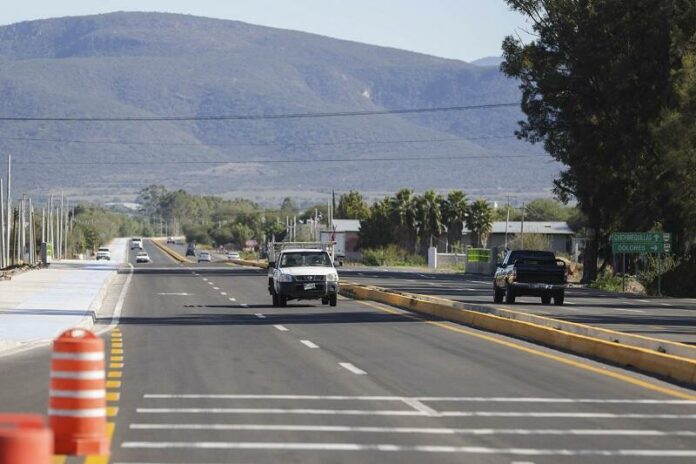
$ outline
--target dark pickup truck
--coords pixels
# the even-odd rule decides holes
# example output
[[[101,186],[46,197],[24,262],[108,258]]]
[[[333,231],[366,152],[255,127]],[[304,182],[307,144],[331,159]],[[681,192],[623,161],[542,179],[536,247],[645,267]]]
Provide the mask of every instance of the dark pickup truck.
[[[504,301],[509,304],[514,303],[517,296],[534,296],[541,297],[542,304],[550,304],[552,297],[555,305],[563,305],[567,278],[567,269],[564,261],[556,258],[553,252],[528,250],[516,250],[508,252],[502,264],[498,266],[494,279],[494,302],[499,303]]]

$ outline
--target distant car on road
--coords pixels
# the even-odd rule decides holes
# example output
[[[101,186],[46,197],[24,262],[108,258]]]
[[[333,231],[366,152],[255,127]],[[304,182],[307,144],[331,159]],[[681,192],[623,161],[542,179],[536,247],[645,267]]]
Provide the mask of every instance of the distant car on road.
[[[198,257],[198,263],[203,262],[211,262],[212,260],[211,254],[209,252],[205,251],[202,252],[201,251]]]
[[[168,236],[166,243],[169,244],[176,244],[176,241],[173,236],[172,238],[171,235],[169,238]]]
[[[509,304],[515,303],[516,296],[533,296],[540,297],[543,304],[550,304],[552,297],[555,305],[563,305],[567,278],[567,268],[565,262],[556,258],[552,252],[531,250],[515,250],[508,252],[502,264],[497,268],[494,278],[494,303],[500,303],[504,301]]]
[[[240,260],[241,258],[241,256],[239,252],[235,251],[229,251],[227,254],[227,259],[230,260]]]
[[[143,242],[142,238],[132,238],[131,240],[130,249],[132,250],[137,249],[142,250],[143,248]]]
[[[195,246],[193,243],[189,243],[186,251],[185,256],[196,256],[196,251]]]
[[[146,251],[142,251],[137,254],[136,259],[136,263],[150,263],[151,261],[150,257],[149,256]]]
[[[97,252],[96,255],[96,260],[105,260],[110,261],[111,257],[110,250],[108,247],[100,247]]]

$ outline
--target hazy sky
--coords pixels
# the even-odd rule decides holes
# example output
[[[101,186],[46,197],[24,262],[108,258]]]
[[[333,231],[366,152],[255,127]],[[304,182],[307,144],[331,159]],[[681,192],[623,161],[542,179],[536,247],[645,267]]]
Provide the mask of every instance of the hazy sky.
[[[0,24],[4,25],[27,20],[55,17],[94,14],[115,11],[150,11],[173,12],[218,18],[239,20],[255,24],[298,30],[367,43],[394,47],[468,61],[487,56],[499,56],[502,38],[526,24],[521,16],[510,11],[504,0],[110,0],[21,0],[12,2],[11,8],[0,8]]]

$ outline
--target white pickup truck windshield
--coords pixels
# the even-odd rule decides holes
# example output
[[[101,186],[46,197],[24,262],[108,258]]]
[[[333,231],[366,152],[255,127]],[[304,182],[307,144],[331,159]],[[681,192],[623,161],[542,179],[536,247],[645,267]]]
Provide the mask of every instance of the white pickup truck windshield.
[[[296,253],[285,253],[281,256],[280,267],[291,267],[314,266],[322,267],[331,266],[331,260],[327,253],[323,252],[298,252]]]

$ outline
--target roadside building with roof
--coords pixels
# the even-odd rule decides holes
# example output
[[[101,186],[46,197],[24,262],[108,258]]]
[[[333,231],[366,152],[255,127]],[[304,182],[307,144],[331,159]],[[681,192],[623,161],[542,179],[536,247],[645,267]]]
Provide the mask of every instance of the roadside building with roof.
[[[525,221],[523,227],[520,221],[497,221],[492,224],[492,229],[487,242],[487,248],[491,248],[495,247],[504,248],[506,243],[506,235],[508,243],[521,234],[538,234],[544,236],[549,243],[550,251],[557,253],[571,253],[573,246],[573,239],[576,233],[568,226],[567,222],[559,221]],[[466,227],[463,229],[464,243],[469,243],[470,232]]]

